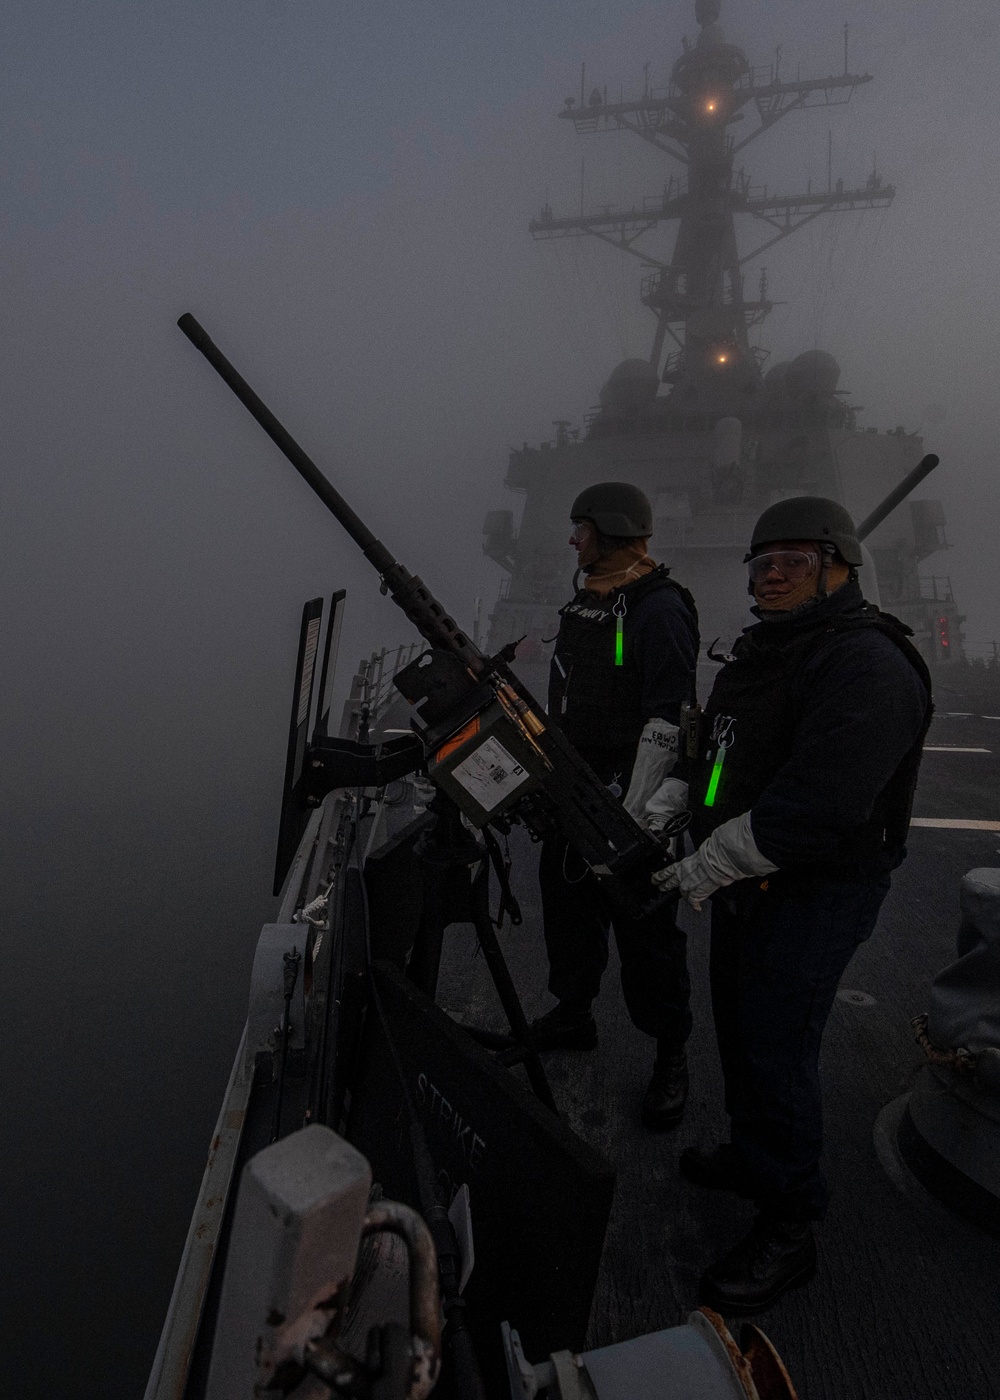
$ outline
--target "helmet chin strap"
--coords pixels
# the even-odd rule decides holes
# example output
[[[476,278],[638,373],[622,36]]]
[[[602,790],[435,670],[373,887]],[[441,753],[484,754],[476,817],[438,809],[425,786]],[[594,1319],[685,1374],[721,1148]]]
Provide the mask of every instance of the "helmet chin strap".
[[[819,599],[827,597],[828,585],[829,572],[835,551],[835,545],[822,543],[819,545],[821,562],[815,597]]]

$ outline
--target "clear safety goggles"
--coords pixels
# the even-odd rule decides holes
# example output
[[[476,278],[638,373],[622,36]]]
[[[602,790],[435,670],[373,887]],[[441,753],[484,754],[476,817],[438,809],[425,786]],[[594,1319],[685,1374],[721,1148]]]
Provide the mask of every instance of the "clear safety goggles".
[[[776,572],[781,578],[791,583],[803,582],[819,569],[819,557],[817,553],[795,550],[778,550],[759,553],[746,560],[751,581],[755,583],[763,582],[772,572]]]
[[[573,529],[568,542],[575,547],[581,547],[591,539],[594,528],[590,521],[582,520],[572,521]]]

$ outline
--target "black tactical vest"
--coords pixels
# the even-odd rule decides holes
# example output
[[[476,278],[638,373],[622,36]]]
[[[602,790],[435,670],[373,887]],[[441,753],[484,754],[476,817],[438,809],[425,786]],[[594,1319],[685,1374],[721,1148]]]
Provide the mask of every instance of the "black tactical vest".
[[[865,602],[857,608],[832,616],[786,640],[772,632],[771,624],[752,628],[735,643],[733,658],[720,670],[702,719],[701,758],[691,765],[689,799],[692,812],[691,836],[698,845],[720,824],[748,810],[790,758],[798,718],[794,682],[805,664],[832,635],[872,627],[891,639],[914,668],[931,697],[931,679],[925,662],[908,638],[913,633],[905,624]],[[843,864],[865,863],[900,850],[905,844],[924,739],[931,720],[931,703],[922,731],[879,796],[869,819],[852,833],[843,846]]]
[[[669,576],[669,569],[661,564],[642,578],[601,598],[583,589],[560,612],[560,624],[550,669],[547,711],[575,746],[583,751],[627,749],[634,753],[647,718],[640,709],[641,684],[630,645],[629,615],[643,597],[662,588],[675,589],[698,622],[692,594]],[[619,618],[621,642],[619,663]]]

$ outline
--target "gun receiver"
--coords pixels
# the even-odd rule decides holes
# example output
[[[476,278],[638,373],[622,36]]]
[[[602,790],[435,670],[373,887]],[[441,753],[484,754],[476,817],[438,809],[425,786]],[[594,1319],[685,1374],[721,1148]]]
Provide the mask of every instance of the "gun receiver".
[[[557,830],[575,848],[616,903],[632,914],[648,913],[665,901],[648,879],[667,860],[662,846],[633,820],[528,692],[501,657],[488,657],[467,637],[419,578],[410,574],[366,526],[189,313],[177,323],[354,540],[381,577],[382,586],[432,648],[396,676],[396,686],[417,710],[415,727],[424,745],[428,775],[479,827],[492,823],[502,828],[513,818],[522,820],[536,838]]]

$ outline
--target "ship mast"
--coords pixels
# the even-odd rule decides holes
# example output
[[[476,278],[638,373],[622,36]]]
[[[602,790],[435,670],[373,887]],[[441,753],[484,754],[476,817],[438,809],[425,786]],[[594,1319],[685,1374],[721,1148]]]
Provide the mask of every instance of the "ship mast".
[[[782,78],[779,49],[773,64],[752,68],[742,50],[727,41],[718,23],[722,0],[695,0],[699,34],[674,65],[668,92],[659,95],[648,88],[638,100],[608,104],[605,92],[595,86],[587,98],[582,78],[579,102],[571,97],[560,114],[582,134],[618,129],[634,133],[684,168],[681,173],[668,172],[662,192],[625,211],[610,206],[568,217],[556,217],[547,205],[529,228],[536,240],[591,235],[631,254],[651,270],[642,283],[642,300],[657,320],[650,360],[656,375],[673,386],[670,397],[678,408],[704,413],[737,413],[752,409],[767,352],[750,344],[749,333],[772,310],[763,273],[755,299],[744,296],[744,264],[822,214],[889,207],[895,192],[874,170],[863,188],[846,190],[840,178],[834,183],[829,160],[825,189],[780,196],[754,186],[735,160],[741,151],[792,111],[845,104],[872,76],[849,71],[846,24],[843,74],[787,81]],[[662,223],[678,223],[671,260],[662,262],[641,245],[642,237]],[[737,242],[736,215],[749,216],[766,227],[763,241],[741,256]],[[674,346],[663,360],[668,336]]]

